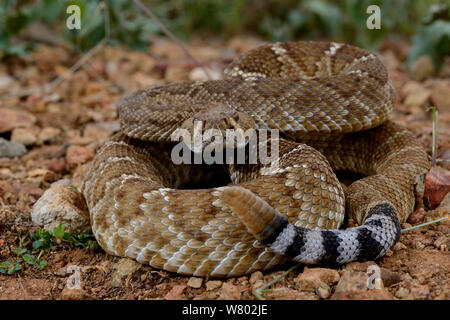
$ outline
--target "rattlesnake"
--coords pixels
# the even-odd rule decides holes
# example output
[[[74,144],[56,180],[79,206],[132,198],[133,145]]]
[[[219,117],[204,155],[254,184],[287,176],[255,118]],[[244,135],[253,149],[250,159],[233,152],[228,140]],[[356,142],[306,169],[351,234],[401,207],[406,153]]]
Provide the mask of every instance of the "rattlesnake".
[[[119,106],[121,132],[112,137],[97,153],[82,185],[82,191],[89,209],[92,229],[101,247],[110,254],[131,258],[154,267],[187,275],[219,277],[237,276],[260,270],[267,270],[289,259],[311,264],[340,264],[356,260],[367,260],[382,257],[399,238],[400,225],[414,208],[415,197],[420,198],[423,178],[429,166],[428,156],[412,134],[387,119],[394,105],[395,95],[387,70],[377,55],[349,45],[324,42],[290,42],[265,45],[246,53],[227,67],[225,79],[177,83],[139,91],[124,98]],[[265,164],[244,165],[219,165],[173,164],[170,153],[176,143],[171,141],[169,136],[181,127],[194,130],[194,120],[202,120],[205,128],[235,128],[276,129],[280,130],[278,167],[273,171]],[[357,172],[368,176],[355,182],[344,192],[332,169]],[[346,207],[348,215],[361,226],[338,231],[344,220]]]

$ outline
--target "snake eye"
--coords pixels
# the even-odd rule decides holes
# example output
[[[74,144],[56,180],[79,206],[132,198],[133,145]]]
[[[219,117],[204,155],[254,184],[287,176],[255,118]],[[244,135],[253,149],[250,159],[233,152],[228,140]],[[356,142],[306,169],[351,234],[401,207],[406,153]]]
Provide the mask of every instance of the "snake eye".
[[[237,113],[235,113],[234,117],[233,115],[234,120],[238,121],[239,119],[239,114]]]

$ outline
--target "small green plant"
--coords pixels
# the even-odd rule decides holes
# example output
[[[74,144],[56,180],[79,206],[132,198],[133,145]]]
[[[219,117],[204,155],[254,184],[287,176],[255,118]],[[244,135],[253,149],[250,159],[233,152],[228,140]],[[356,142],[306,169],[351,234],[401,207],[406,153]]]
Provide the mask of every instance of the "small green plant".
[[[423,25],[420,26],[417,33],[412,37],[412,46],[409,52],[406,64],[410,67],[413,63],[416,60],[422,56],[427,55],[433,59],[435,70],[439,69],[444,59],[444,57],[450,55],[450,6],[443,3],[442,4],[431,6],[427,15],[423,20]]]
[[[8,260],[8,261],[0,263],[0,273],[10,275],[12,275],[21,270],[21,266],[17,263],[15,264]]]
[[[54,244],[54,241],[58,242],[63,241],[69,244],[77,247],[81,247],[87,250],[97,250],[99,247],[97,242],[92,234],[71,234],[64,231],[64,226],[61,224],[49,231],[40,228],[33,232],[32,231],[30,236],[32,241],[32,245],[34,249],[43,250],[51,249]]]
[[[17,256],[14,263],[10,260],[0,263],[0,273],[10,275],[14,274],[22,269],[21,263],[25,262],[36,267],[41,270],[47,265],[47,261],[41,260],[30,253],[29,249],[23,248],[16,248],[12,250]]]
[[[32,245],[33,249],[40,250],[45,250],[50,249],[53,245],[52,237],[51,233],[43,229],[40,228],[35,231],[30,233],[30,237],[32,241]]]

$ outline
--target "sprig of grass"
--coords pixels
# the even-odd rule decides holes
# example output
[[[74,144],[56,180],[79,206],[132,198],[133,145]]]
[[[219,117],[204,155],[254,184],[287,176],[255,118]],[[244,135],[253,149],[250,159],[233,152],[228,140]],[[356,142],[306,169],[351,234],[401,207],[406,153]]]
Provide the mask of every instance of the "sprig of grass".
[[[254,294],[256,298],[260,300],[265,300],[262,296],[263,293],[272,291],[270,290],[272,289],[267,289],[267,288],[281,280],[283,278],[298,267],[299,266],[302,264],[299,264],[295,265],[289,269],[281,275],[273,280],[267,283],[261,287],[255,290],[253,290],[253,296]]]
[[[437,129],[438,115],[438,111],[436,107],[434,105],[432,108],[431,106],[432,116],[432,160],[431,165],[433,168],[436,164],[436,160],[437,154],[436,156],[437,144],[437,135],[436,133]]]
[[[417,225],[407,228],[401,230],[401,232],[405,232],[419,228],[425,226],[442,221],[446,220],[449,217],[444,217],[431,221],[427,222]]]

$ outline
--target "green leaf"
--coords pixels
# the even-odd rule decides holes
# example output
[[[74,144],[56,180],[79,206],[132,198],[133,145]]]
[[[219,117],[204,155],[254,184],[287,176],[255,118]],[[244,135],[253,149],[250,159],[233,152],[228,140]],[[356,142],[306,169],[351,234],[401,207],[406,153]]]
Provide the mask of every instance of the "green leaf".
[[[38,268],[42,270],[47,264],[47,261],[43,260],[41,260],[40,262],[39,260],[38,267]]]
[[[409,68],[413,62],[422,56],[428,55],[433,59],[436,69],[440,66],[443,55],[450,55],[450,22],[438,20],[429,25],[420,27],[419,31],[412,39],[413,44],[409,52],[406,64]]]
[[[15,253],[17,255],[21,255],[28,252],[28,250],[24,248],[16,248],[12,250],[14,254]]]
[[[56,238],[60,239],[64,237],[65,233],[64,230],[64,226],[61,224],[60,223],[57,227],[50,231],[50,234]]]
[[[32,246],[35,249],[39,249],[43,247],[45,242],[42,240],[35,240],[37,241],[33,241]]]
[[[11,275],[15,273],[20,270],[21,270],[21,266],[18,264],[13,265],[15,266],[10,266],[8,270],[8,274]]]

